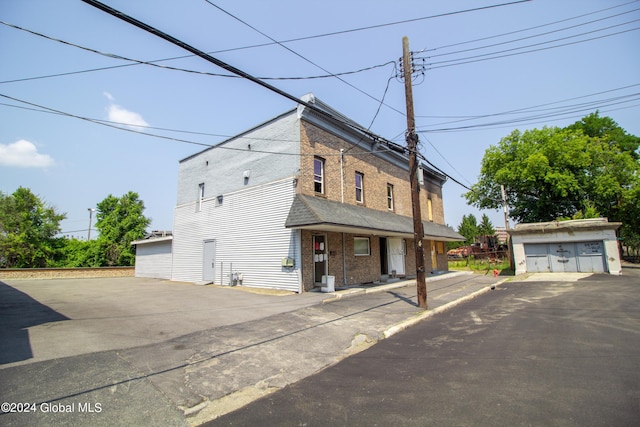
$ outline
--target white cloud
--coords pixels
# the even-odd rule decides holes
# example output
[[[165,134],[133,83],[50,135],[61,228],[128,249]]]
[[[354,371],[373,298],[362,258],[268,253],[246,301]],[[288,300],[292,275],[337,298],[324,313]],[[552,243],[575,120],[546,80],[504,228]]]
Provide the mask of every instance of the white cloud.
[[[130,127],[144,127],[149,125],[142,117],[140,114],[126,109],[114,103],[115,99],[110,93],[105,91],[103,94],[111,103],[107,109],[108,116],[108,120],[111,121],[127,125]]]
[[[19,140],[8,145],[0,144],[0,165],[5,166],[31,168],[45,168],[54,164],[54,161],[52,157],[48,155],[38,153],[38,149],[32,142],[25,140]]]
[[[125,109],[117,105],[113,104],[108,107],[108,120],[119,123],[128,125],[131,127],[142,127],[149,126],[147,122],[144,120],[140,114]]]

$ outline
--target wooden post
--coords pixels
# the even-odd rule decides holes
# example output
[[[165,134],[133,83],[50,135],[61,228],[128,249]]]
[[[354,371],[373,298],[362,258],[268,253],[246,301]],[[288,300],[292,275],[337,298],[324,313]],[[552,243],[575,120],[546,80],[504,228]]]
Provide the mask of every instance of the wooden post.
[[[407,122],[406,140],[409,153],[409,166],[413,219],[414,237],[414,241],[416,264],[416,281],[418,305],[422,308],[427,309],[427,294],[425,277],[424,254],[423,240],[424,234],[422,222],[419,196],[419,192],[417,150],[418,137],[415,131],[415,121],[413,105],[412,86],[412,62],[410,56],[408,37],[403,37],[403,59]]]

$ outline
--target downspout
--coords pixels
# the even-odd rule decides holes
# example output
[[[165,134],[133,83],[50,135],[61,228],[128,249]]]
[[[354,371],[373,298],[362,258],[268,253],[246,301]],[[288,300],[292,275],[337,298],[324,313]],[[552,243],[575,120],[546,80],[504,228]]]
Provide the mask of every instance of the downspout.
[[[341,180],[341,202],[344,203],[344,172],[343,168],[344,154],[344,149],[340,148],[340,160]]]
[[[345,234],[343,231],[342,236],[342,244],[343,272],[343,283],[345,287],[347,286],[346,267],[346,261],[345,242]]]
[[[340,160],[341,182],[341,202],[344,203],[344,171],[343,167],[344,163],[344,149],[340,148]],[[345,240],[345,234],[343,231],[342,236],[342,250],[343,272],[343,284],[346,288],[347,285],[346,268],[346,263]]]

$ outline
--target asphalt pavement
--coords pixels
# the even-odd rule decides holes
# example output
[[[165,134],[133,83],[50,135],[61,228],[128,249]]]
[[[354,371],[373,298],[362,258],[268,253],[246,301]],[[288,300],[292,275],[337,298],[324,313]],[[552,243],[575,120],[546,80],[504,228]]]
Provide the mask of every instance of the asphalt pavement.
[[[322,370],[435,313],[491,290],[502,278],[490,275],[450,274],[431,277],[427,285],[429,310],[417,308],[415,281],[346,289],[330,294],[311,292],[300,295],[260,294],[238,289],[209,287],[145,279],[118,279],[27,281],[6,281],[0,285],[0,341],[2,348],[0,366],[0,401],[11,404],[0,416],[2,426],[75,425],[197,425],[230,412]]]
[[[265,425],[293,426],[640,426],[640,270],[625,269],[622,276],[565,274],[532,275],[524,281],[508,282],[457,307],[423,322],[331,367],[207,424],[211,426],[242,426]]]

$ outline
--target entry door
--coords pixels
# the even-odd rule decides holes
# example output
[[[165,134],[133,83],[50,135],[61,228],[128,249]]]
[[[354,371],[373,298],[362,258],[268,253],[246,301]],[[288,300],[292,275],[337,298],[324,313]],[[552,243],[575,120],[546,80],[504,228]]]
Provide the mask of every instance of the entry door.
[[[576,259],[575,248],[573,243],[557,244],[550,244],[549,248],[552,272],[577,272],[578,270]]]
[[[392,273],[395,269],[396,275],[405,275],[405,245],[403,239],[399,238],[387,238],[388,251],[388,255],[389,273]]]
[[[210,241],[204,241],[203,270],[203,281],[208,281],[213,282],[215,279],[215,253],[216,243],[214,239]]]
[[[435,241],[431,241],[431,257],[432,271],[436,271],[438,270],[437,261],[437,246],[436,248],[437,242]]]
[[[328,252],[326,239],[326,235],[313,235],[314,261],[314,282],[320,285],[323,275],[327,275],[328,267]]]

